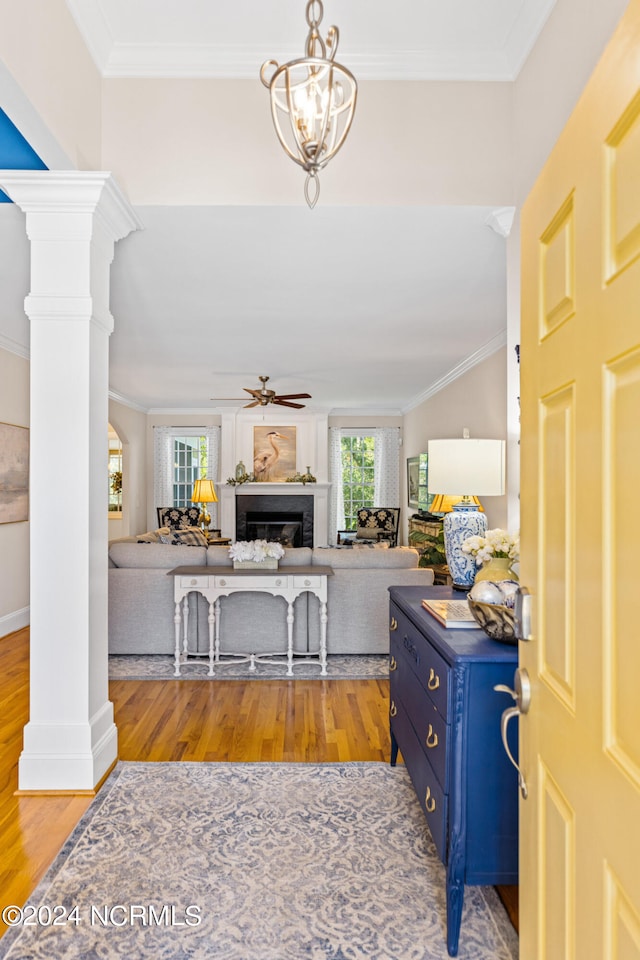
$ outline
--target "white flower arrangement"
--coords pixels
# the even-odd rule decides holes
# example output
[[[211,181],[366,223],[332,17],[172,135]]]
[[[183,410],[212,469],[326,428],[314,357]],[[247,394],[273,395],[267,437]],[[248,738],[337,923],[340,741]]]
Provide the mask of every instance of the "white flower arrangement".
[[[229,556],[235,561],[247,561],[262,562],[268,558],[279,559],[283,557],[285,553],[283,546],[277,542],[262,540],[254,540],[252,541],[238,541],[232,544],[229,548]]]
[[[519,561],[519,535],[513,535],[502,529],[497,528],[492,530],[487,530],[484,537],[476,536],[469,537],[462,543],[461,549],[463,553],[474,556],[478,566],[493,558],[508,558],[513,562]]]

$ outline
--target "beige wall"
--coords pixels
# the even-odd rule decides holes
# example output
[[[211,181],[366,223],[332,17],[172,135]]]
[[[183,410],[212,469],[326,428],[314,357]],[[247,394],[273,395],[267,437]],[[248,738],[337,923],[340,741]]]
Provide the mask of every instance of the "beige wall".
[[[285,161],[273,129],[266,91],[259,82],[208,80],[126,80],[105,80],[103,110],[103,165],[112,171],[134,204],[300,204],[304,174]],[[335,182],[330,164],[322,173],[322,191],[335,204],[454,204],[505,205],[513,201],[512,120],[512,85],[507,83],[457,83],[361,81],[358,108]]]
[[[144,531],[146,514],[146,483],[148,466],[146,456],[147,415],[110,398],[109,403],[109,422],[116,431],[122,443],[123,451],[123,508],[121,520],[109,519],[109,540]]]
[[[0,524],[0,637],[29,623],[29,522],[23,522]],[[29,361],[0,348],[0,422],[29,427]]]
[[[502,348],[404,416],[404,457],[409,458],[427,451],[427,444],[430,439],[462,437],[464,427],[469,428],[471,438],[507,439],[507,377],[506,348]],[[507,526],[507,497],[482,498],[490,528]],[[406,489],[402,497],[406,502]]]
[[[0,59],[22,90],[27,100],[42,118],[61,148],[78,169],[102,169],[101,154],[101,102],[102,80],[84,44],[64,0],[0,0]],[[10,118],[19,127],[48,166],[55,165],[47,155],[47,149],[37,141],[38,135],[31,126],[29,117],[17,116],[9,109]],[[0,82],[0,96],[5,93]],[[16,104],[15,108],[22,114],[22,108]]]
[[[514,85],[514,117],[516,200],[519,205],[524,201],[556,140],[567,121],[587,81],[628,4],[628,0],[601,0],[587,4],[582,0],[559,0]]]

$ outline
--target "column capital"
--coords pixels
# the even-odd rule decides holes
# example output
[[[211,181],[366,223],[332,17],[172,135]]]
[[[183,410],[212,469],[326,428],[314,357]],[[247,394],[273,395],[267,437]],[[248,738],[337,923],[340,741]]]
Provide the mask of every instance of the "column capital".
[[[142,228],[141,222],[110,172],[98,171],[28,171],[0,170],[0,187],[28,216],[28,221],[32,219],[31,214],[51,214],[58,218],[65,214],[99,214],[103,225],[113,241],[121,240],[133,230]],[[32,239],[54,239],[45,225],[47,219],[39,216],[33,223],[37,223],[37,238],[31,235],[29,221],[27,228]],[[60,225],[69,224],[64,216]],[[44,228],[46,236],[41,233]]]

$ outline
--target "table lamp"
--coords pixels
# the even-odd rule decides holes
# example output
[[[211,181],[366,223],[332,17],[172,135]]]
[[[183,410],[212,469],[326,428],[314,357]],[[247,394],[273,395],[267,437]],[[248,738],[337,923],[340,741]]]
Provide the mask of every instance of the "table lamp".
[[[442,494],[448,499],[454,497],[453,509],[445,515],[443,523],[444,529],[445,552],[454,588],[467,591],[473,585],[476,569],[475,558],[462,552],[462,543],[470,536],[484,536],[487,528],[486,515],[478,509],[477,496],[502,496],[505,492],[505,442],[501,440],[475,439],[465,438],[434,440],[428,442],[428,493],[433,494]]]
[[[198,520],[204,532],[207,532],[211,521],[211,517],[207,511],[206,504],[218,501],[214,487],[214,482],[209,479],[203,478],[195,481],[192,496],[192,502],[201,504],[201,512]]]

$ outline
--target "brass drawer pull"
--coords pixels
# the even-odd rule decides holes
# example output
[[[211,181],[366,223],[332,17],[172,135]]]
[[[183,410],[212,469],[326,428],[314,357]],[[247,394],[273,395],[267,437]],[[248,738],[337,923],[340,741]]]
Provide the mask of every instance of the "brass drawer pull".
[[[389,670],[390,672],[394,672],[397,668],[397,662],[395,657],[391,655],[389,666]]]
[[[435,672],[433,668],[430,668],[429,678],[427,685],[429,690],[435,690],[439,688],[440,682],[440,678]]]
[[[390,717],[394,718],[397,714],[397,708],[394,701],[391,702],[390,711]]]
[[[436,802],[435,798],[431,796],[430,787],[427,787],[426,795],[425,800],[425,805],[427,812],[431,813],[435,810],[436,806]]]
[[[391,619],[390,626],[389,628],[391,632],[397,630],[398,626],[397,620],[393,617]]]
[[[437,733],[433,729],[432,724],[429,724],[427,737],[426,738],[426,746],[430,749],[435,748],[438,744],[438,737]]]

